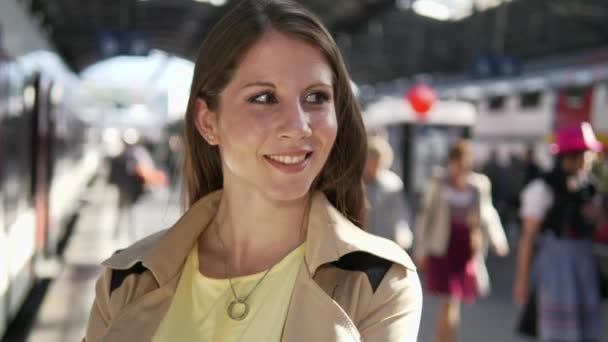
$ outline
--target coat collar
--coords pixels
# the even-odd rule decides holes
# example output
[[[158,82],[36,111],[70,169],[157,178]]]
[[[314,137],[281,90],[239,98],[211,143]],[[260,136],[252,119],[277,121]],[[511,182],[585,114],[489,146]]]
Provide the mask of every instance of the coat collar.
[[[397,244],[388,244],[385,239],[367,233],[355,225],[338,211],[330,202],[322,192],[316,192],[313,197],[308,226],[306,259],[309,272],[313,275],[320,266],[339,260],[343,256],[350,253],[360,251],[369,253],[401,265],[412,270],[416,269],[412,261]]]
[[[165,284],[179,273],[189,252],[214,216],[219,206],[222,192],[217,191],[198,200],[178,221],[172,228],[152,235],[117,253],[102,264],[115,269],[127,269],[140,262],[150,270],[160,285]],[[366,233],[348,220],[333,206],[322,192],[317,192],[313,194],[307,229],[306,262],[308,271],[312,276],[320,266],[337,260],[341,257],[352,252],[361,251],[366,252],[402,265],[408,269],[415,270],[415,266],[409,257],[395,244],[388,244],[381,238]]]

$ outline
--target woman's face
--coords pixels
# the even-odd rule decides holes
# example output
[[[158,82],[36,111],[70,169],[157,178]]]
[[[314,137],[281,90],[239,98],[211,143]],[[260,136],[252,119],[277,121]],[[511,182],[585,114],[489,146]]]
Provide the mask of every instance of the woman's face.
[[[563,168],[566,173],[574,175],[587,175],[591,171],[596,154],[591,151],[583,151],[585,152],[573,153],[564,157],[563,162]]]
[[[333,73],[322,53],[314,46],[271,30],[263,36],[244,56],[233,77],[221,94],[218,108],[214,111],[209,110],[203,100],[199,100],[197,124],[199,130],[213,135],[213,139],[205,138],[211,143],[219,146],[222,162],[224,181],[224,188],[238,187],[240,191],[254,191],[274,200],[292,200],[301,198],[307,194],[313,182],[324,166],[336,138],[337,124],[333,90]]]
[[[468,157],[464,157],[460,159],[456,159],[450,160],[449,159],[447,168],[448,176],[451,180],[456,180],[463,177],[467,175],[471,172],[472,168],[472,161]]]

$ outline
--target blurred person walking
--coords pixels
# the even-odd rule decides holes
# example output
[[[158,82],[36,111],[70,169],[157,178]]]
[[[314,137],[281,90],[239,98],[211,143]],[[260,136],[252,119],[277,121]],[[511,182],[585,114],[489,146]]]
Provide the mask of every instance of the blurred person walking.
[[[479,296],[489,293],[489,279],[484,260],[490,245],[500,257],[508,254],[509,248],[500,219],[491,201],[491,184],[486,176],[472,172],[472,156],[470,142],[463,140],[453,145],[448,152],[447,171],[436,170],[424,194],[422,206],[416,224],[414,252],[417,265],[424,273],[425,278],[424,287],[428,293],[441,299],[441,303],[436,332],[436,341],[443,342],[456,341],[462,301],[472,303]]]
[[[167,151],[165,159],[165,166],[168,173],[169,184],[170,184],[172,188],[179,188],[182,181],[181,177],[182,167],[184,159],[184,146],[182,137],[178,134],[171,134],[167,142]]]
[[[407,201],[403,183],[397,174],[389,169],[393,159],[393,151],[385,138],[379,136],[369,137],[366,162],[363,176],[367,201],[367,231],[373,234],[395,241],[404,249],[408,249],[412,246],[413,235],[409,225],[410,211]]]
[[[529,184],[533,180],[534,180],[541,175],[541,169],[538,164],[536,159],[534,147],[530,145],[526,150],[524,160],[524,169],[525,175],[524,182],[524,186]]]
[[[489,157],[482,169],[482,173],[488,177],[491,183],[492,190],[491,195],[493,203],[503,221],[507,219],[508,211],[508,201],[509,187],[507,177],[504,175],[509,171],[499,162],[497,150],[490,150]]]
[[[134,206],[140,199],[145,192],[146,182],[146,177],[145,170],[153,168],[154,163],[150,154],[143,146],[139,145],[140,136],[136,130],[128,129],[123,133],[122,140],[123,144],[121,152],[110,159],[110,170],[108,178],[108,183],[116,187],[118,194],[118,207],[113,236],[115,239],[121,237],[122,233],[126,227],[128,238],[134,241],[137,237],[136,221],[134,215]]]
[[[592,240],[601,212],[595,187],[590,180],[590,172],[595,152],[602,151],[602,145],[596,138],[589,123],[561,129],[556,134],[556,142],[552,147],[553,152],[557,155],[553,170],[530,183],[523,191],[521,214],[523,221],[523,231],[519,246],[517,269],[513,290],[514,299],[518,305],[526,305],[519,328],[522,333],[539,337],[541,341],[599,341],[601,334],[601,303],[597,263],[592,253]]]
[[[509,158],[509,163],[505,170],[505,174],[501,175],[505,178],[507,185],[507,213],[504,218],[505,225],[509,227],[519,227],[519,221],[520,199],[520,195],[527,182],[527,164],[526,162],[519,152],[514,152],[512,151]]]

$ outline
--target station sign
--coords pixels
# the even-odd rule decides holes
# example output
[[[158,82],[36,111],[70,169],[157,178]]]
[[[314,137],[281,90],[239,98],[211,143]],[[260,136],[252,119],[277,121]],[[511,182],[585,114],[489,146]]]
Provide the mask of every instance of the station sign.
[[[120,55],[145,56],[150,52],[150,35],[144,32],[132,31],[98,31],[96,37],[96,42],[99,59],[104,59]]]
[[[510,55],[497,55],[490,54],[486,55],[481,55],[474,58],[469,68],[469,71],[472,77],[478,79],[519,76],[522,71],[522,66],[521,59],[516,56]]]

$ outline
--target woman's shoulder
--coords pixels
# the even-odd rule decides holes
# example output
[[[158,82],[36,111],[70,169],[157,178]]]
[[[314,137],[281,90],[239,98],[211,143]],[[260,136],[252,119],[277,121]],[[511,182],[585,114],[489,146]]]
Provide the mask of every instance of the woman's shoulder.
[[[526,204],[535,205],[539,205],[541,202],[544,206],[548,206],[553,200],[553,193],[551,189],[549,184],[542,178],[538,178],[530,182],[522,191],[521,195],[522,203]]]
[[[169,229],[165,229],[149,235],[135,242],[126,248],[115,251],[111,257],[102,262],[102,265],[114,269],[127,269],[132,267],[150,250],[163,238]]]
[[[484,174],[476,172],[471,172],[469,179],[470,182],[479,187],[481,187],[486,188],[491,186],[491,182],[489,178]]]
[[[419,282],[416,268],[412,260],[407,253],[402,248],[392,241],[360,230],[355,239],[362,241],[360,243],[354,242],[351,250],[344,254],[337,260],[332,262],[332,266],[343,271],[352,272],[366,275],[361,279],[366,279],[369,285],[370,292],[369,295],[379,300],[379,298],[395,298],[396,293],[415,285]],[[412,291],[407,291],[406,298],[399,303],[409,303],[415,295]]]
[[[321,192],[316,199],[323,199],[323,205],[314,205],[322,202],[313,200],[311,216],[313,219],[309,227],[309,237],[312,237],[311,244],[318,247],[312,249],[322,251],[322,253],[336,255],[340,258],[350,254],[357,255],[368,255],[394,263],[399,264],[413,271],[417,270],[416,269],[413,262],[404,250],[393,241],[368,233],[356,225],[331,204]],[[333,229],[326,229],[329,225]]]
[[[354,248],[354,252],[350,253],[349,260],[355,263],[359,261],[363,265],[372,263],[376,264],[385,264],[387,267],[393,264],[397,264],[402,266],[411,271],[416,271],[416,268],[412,260],[406,251],[393,241],[367,232],[361,229],[352,231],[352,243]],[[362,260],[353,260],[355,259],[360,259]]]
[[[530,196],[536,198],[548,198],[552,196],[552,191],[549,185],[545,179],[541,178],[536,178],[538,179],[533,180],[527,185],[524,188],[522,192],[523,196]]]

